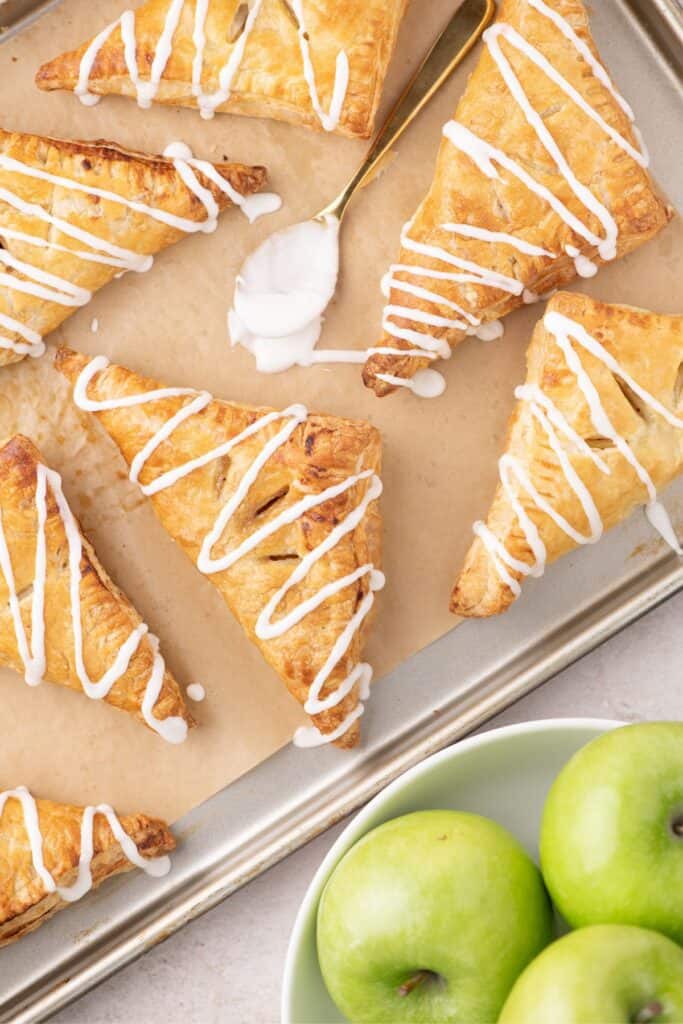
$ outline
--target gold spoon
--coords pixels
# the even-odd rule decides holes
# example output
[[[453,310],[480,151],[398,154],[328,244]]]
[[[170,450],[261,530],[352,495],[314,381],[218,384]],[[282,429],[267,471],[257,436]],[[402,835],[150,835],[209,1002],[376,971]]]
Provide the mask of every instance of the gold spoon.
[[[372,180],[374,174],[396,142],[464,59],[494,17],[496,8],[494,0],[464,0],[434,44],[388,117],[362,164],[339,195],[312,219],[322,221],[331,216],[341,221],[353,196]]]

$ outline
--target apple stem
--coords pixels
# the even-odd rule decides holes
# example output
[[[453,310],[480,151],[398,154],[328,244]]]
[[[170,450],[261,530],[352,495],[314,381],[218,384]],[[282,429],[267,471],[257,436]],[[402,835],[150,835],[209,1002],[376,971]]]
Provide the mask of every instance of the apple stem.
[[[659,1001],[654,1000],[642,1008],[633,1019],[633,1024],[651,1024],[664,1013],[664,1007]]]
[[[427,970],[420,970],[405,981],[398,989],[398,996],[405,997],[427,980],[434,977],[434,972]]]

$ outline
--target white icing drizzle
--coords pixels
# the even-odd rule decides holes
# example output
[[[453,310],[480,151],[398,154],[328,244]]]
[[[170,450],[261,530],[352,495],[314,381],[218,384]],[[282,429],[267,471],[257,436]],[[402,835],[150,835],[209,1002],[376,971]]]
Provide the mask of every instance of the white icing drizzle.
[[[24,666],[25,680],[28,685],[35,686],[43,682],[46,668],[45,606],[47,571],[47,549],[46,534],[48,489],[52,492],[66,534],[70,580],[69,588],[75,671],[84,693],[91,699],[103,700],[126,672],[143,639],[147,635],[154,654],[152,670],[146,686],[141,708],[145,722],[169,743],[182,743],[187,736],[187,723],[180,717],[161,720],[152,714],[163,686],[165,665],[159,651],[158,641],[143,623],[135,628],[120,648],[113,663],[98,682],[91,680],[84,663],[80,592],[81,578],[82,542],[79,528],[64,495],[59,474],[42,464],[37,465],[35,503],[37,522],[36,547],[30,622],[30,642],[24,623],[9,550],[4,530],[2,513],[0,509],[0,566],[9,594],[8,600],[20,658]]]
[[[582,533],[571,524],[537,490],[519,459],[507,452],[499,461],[501,484],[513,508],[534,560],[531,564],[513,557],[484,522],[475,523],[474,532],[482,540],[501,578],[516,597],[521,592],[519,583],[509,570],[525,576],[543,575],[547,559],[546,547],[535,524],[523,506],[518,493],[523,490],[537,508],[546,514],[578,545],[596,543],[603,535],[603,522],[593,497],[573,466],[567,448],[562,444],[561,435],[569,442],[570,448],[586,456],[605,474],[611,473],[608,464],[569,424],[561,412],[548,396],[537,387],[527,385],[516,388],[517,400],[528,402],[532,414],[543,430],[569,484],[581,505],[589,525],[589,533]],[[567,365],[574,375],[589,409],[592,422],[598,434],[608,439],[632,467],[647,492],[646,512],[650,522],[668,544],[681,556],[683,551],[664,506],[658,501],[656,488],[648,472],[640,462],[626,439],[616,430],[603,405],[596,387],[587,372],[575,347],[579,346],[596,358],[616,377],[620,379],[650,408],[677,429],[683,429],[683,420],[668,409],[634,380],[613,355],[577,322],[552,310],[544,316],[544,325],[562,351]]]
[[[500,338],[504,335],[504,326],[501,320],[494,320],[480,325],[478,328],[470,329],[467,334],[472,334],[481,340],[486,342],[496,340]]]
[[[136,16],[133,10],[126,10],[118,20],[99,33],[86,50],[80,64],[78,81],[74,91],[84,105],[93,106],[101,98],[89,92],[89,82],[99,53],[115,29],[120,28],[127,71],[136,92],[138,106],[148,109],[158,94],[162,78],[172,54],[173,39],[184,7],[184,0],[170,0],[161,33],[157,42],[148,79],[142,80],[138,70],[136,28]],[[207,94],[202,86],[206,45],[206,26],[211,0],[196,0],[192,38],[195,51],[192,66],[192,89],[202,118],[211,119],[218,108],[229,100],[249,40],[262,7],[264,0],[252,0],[243,28],[218,76],[218,90]],[[332,132],[338,127],[348,90],[350,73],[348,57],[345,51],[340,51],[336,58],[334,85],[329,110],[325,111],[321,105],[310,50],[310,38],[306,26],[302,0],[290,0],[290,9],[297,23],[297,35],[304,75],[313,109],[324,131]]]
[[[431,369],[420,369],[410,378],[401,378],[394,375],[382,373],[375,374],[378,379],[392,386],[407,388],[419,397],[427,399],[436,398],[443,394],[446,388],[446,382],[444,378],[438,371]]]
[[[133,840],[125,831],[117,815],[109,805],[103,804],[84,808],[81,822],[80,847],[77,878],[70,887],[59,886],[45,864],[43,850],[43,836],[41,831],[37,803],[25,786],[0,793],[0,818],[9,799],[14,799],[21,804],[26,831],[29,841],[34,870],[47,893],[55,893],[65,902],[74,902],[83,897],[92,887],[93,882],[91,868],[94,852],[94,825],[96,814],[104,815],[115,838],[129,862],[153,877],[163,877],[170,871],[171,864],[169,856],[162,856],[151,859],[142,856]]]
[[[231,519],[245,500],[252,486],[268,462],[307,418],[309,412],[301,405],[293,405],[281,412],[267,412],[237,435],[203,455],[180,464],[144,486],[139,483],[139,477],[147,462],[162,443],[170,438],[179,425],[203,410],[213,398],[207,393],[181,388],[164,388],[100,402],[87,396],[89,384],[97,374],[108,366],[108,360],[101,356],[91,360],[81,373],[74,388],[74,402],[83,410],[97,412],[145,404],[167,398],[192,396],[192,400],[164,423],[132,460],[129,479],[139,484],[144,494],[150,496],[172,486],[195,470],[223,457],[246,440],[272,424],[282,422],[282,427],[264,445],[245,471],[234,493],[221,509],[212,528],[203,540],[196,564],[203,574],[209,575],[226,570],[282,528],[295,522],[311,509],[316,508],[367,481],[368,485],[360,502],[316,547],[299,560],[287,580],[260,611],[254,628],[259,639],[266,640],[281,636],[339,591],[366,577],[370,587],[355,613],[334,644],[326,661],[311,685],[304,708],[311,716],[338,705],[358,682],[365,696],[373,670],[365,663],[357,664],[335,690],[324,698],[320,696],[335,668],[344,657],[353,638],[374,604],[374,594],[384,586],[384,576],[371,564],[362,565],[352,573],[323,586],[317,593],[289,609],[287,614],[273,622],[274,615],[292,589],[308,577],[315,565],[361,522],[370,504],[382,494],[382,483],[372,470],[361,471],[317,494],[308,494],[257,529],[237,547],[215,558],[212,553]],[[334,734],[321,734],[317,729],[297,732],[294,742],[303,746],[313,745],[313,732],[317,737],[317,743],[327,743],[343,735],[363,712],[362,701],[345,719]]]
[[[187,686],[186,692],[189,699],[195,702],[201,702],[205,699],[206,695],[205,689],[203,685],[198,683],[194,683]]]
[[[209,190],[203,187],[194,172],[198,170],[216,184],[251,221],[266,212],[272,212],[282,204],[279,197],[268,193],[257,196],[243,196],[208,162],[194,159],[188,147],[181,143],[173,143],[164,155],[173,161],[174,167],[187,187],[201,202],[206,212],[206,220],[194,221],[111,191],[48,172],[0,153],[0,170],[51,183],[55,186],[115,203],[186,234],[214,232],[220,210]],[[0,187],[0,202],[10,206],[23,216],[34,219],[89,248],[85,250],[67,248],[59,243],[0,225],[0,238],[13,239],[42,249],[47,248],[68,254],[77,259],[109,266],[121,271],[146,272],[153,264],[153,257],[120,247],[51,213],[38,204],[28,202],[7,188]],[[92,298],[91,292],[13,256],[5,249],[0,248],[0,263],[16,273],[0,273],[0,286],[64,306],[76,308],[86,305]],[[11,349],[18,355],[37,358],[45,352],[44,340],[38,332],[5,314],[0,314],[0,328],[20,335],[22,341],[0,334],[0,348]]]
[[[605,261],[614,259],[617,253],[618,227],[611,213],[586,185],[579,181],[541,116],[532,105],[500,44],[501,38],[529,59],[624,152],[642,167],[648,167],[649,157],[634,124],[638,146],[634,146],[610,125],[556,69],[549,60],[511,25],[499,21],[483,34],[486,44],[508,89],[573,194],[602,227],[602,236],[596,234],[584,220],[573,214],[559,198],[509,155],[478,136],[462,124],[452,120],[443,128],[443,135],[458,149],[470,157],[484,175],[499,180],[498,165],[514,176],[542,200],[592,249]],[[383,329],[388,335],[417,346],[414,354],[422,356],[424,351],[444,356],[449,347],[446,341],[425,331],[424,327],[464,330],[486,339],[496,336],[497,327],[491,328],[435,290],[427,290],[395,275],[399,272],[412,277],[483,286],[522,297],[525,303],[536,301],[536,296],[519,281],[480,265],[457,257],[441,246],[420,243],[410,237],[411,224],[407,224],[400,242],[408,252],[456,267],[461,273],[438,271],[420,265],[400,264],[393,266],[384,282],[385,295],[401,290],[439,306],[457,310],[468,324],[417,309],[389,304],[385,310]],[[574,47],[600,84],[607,89],[632,123],[634,119],[633,111],[616,89],[604,67],[565,19],[542,0],[526,0],[537,13],[548,19]],[[442,231],[498,246],[509,246],[527,256],[556,260],[565,254],[551,252],[514,235],[492,231],[476,225],[445,223],[439,226]],[[597,273],[597,265],[575,246],[568,245],[565,251],[574,261],[577,274],[588,279]],[[416,328],[399,327],[395,322],[396,317],[415,324]]]

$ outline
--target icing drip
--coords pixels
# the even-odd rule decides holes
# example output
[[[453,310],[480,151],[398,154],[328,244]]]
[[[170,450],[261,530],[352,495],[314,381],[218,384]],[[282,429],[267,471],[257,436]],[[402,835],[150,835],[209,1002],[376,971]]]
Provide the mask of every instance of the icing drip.
[[[572,213],[564,203],[515,160],[456,121],[449,122],[442,131],[453,146],[469,156],[483,174],[492,179],[500,179],[497,167],[502,167],[541,199],[592,249],[606,262],[617,255],[618,227],[610,212],[590,189],[579,181],[541,116],[532,105],[500,44],[501,39],[529,59],[624,152],[642,167],[648,166],[649,159],[636,128],[637,148],[615,130],[555,68],[549,60],[511,25],[499,22],[486,31],[484,39],[506,85],[572,193],[602,227],[602,236],[596,234],[584,220]],[[401,292],[423,299],[437,307],[456,310],[460,316],[458,320],[418,309],[390,304],[385,309],[383,328],[387,334],[417,347],[412,355],[447,355],[450,349],[445,339],[429,333],[425,327],[463,330],[487,339],[495,335],[475,317],[440,294],[437,287],[426,289],[409,281],[406,277],[482,286],[522,297],[525,303],[536,301],[537,296],[520,281],[456,256],[441,246],[421,243],[409,237],[412,224],[404,228],[401,240],[403,248],[409,252],[456,268],[458,272],[439,271],[421,265],[399,264],[392,267],[382,286],[386,296]],[[537,13],[549,20],[574,47],[593,75],[610,93],[632,123],[635,117],[629,105],[617,91],[605,69],[567,20],[541,0],[526,0]],[[565,254],[551,252],[506,232],[494,232],[476,225],[443,223],[438,227],[441,231],[497,246],[506,245],[528,256],[556,260]],[[597,272],[597,265],[571,244],[565,251],[574,261],[578,276],[591,277]],[[402,327],[395,323],[397,317],[416,326]]]
[[[382,483],[372,470],[361,471],[318,494],[308,494],[257,529],[237,547],[215,558],[213,552],[230,521],[245,501],[252,486],[269,461],[308,417],[307,410],[301,405],[293,405],[281,412],[267,412],[239,434],[203,455],[178,465],[144,486],[139,483],[140,473],[159,446],[170,438],[179,425],[200,412],[213,400],[208,393],[181,388],[164,388],[122,398],[99,401],[88,398],[87,391],[94,376],[109,365],[106,357],[96,357],[80,373],[74,389],[74,400],[79,409],[94,412],[141,405],[167,398],[192,396],[192,400],[171,417],[150,439],[132,461],[129,476],[148,497],[169,488],[195,470],[223,457],[250,437],[257,435],[267,426],[281,423],[280,429],[267,441],[245,471],[235,491],[220,511],[209,533],[204,537],[196,563],[199,570],[207,575],[225,571],[282,528],[297,521],[305,514],[367,481],[367,487],[361,501],[328,535],[320,544],[300,559],[286,581],[259,612],[255,627],[257,638],[267,640],[282,636],[336,593],[364,578],[368,579],[369,589],[356,611],[334,644],[326,661],[311,685],[304,708],[310,716],[336,706],[359,683],[362,698],[367,698],[372,671],[368,664],[357,664],[335,690],[323,698],[321,694],[334,670],[347,653],[350,644],[374,604],[374,594],[384,586],[384,576],[369,563],[361,566],[352,573],[325,585],[312,596],[293,606],[287,601],[288,613],[274,621],[273,617],[295,586],[307,578],[318,562],[361,522],[369,505],[381,496]],[[342,736],[363,712],[362,702],[345,718],[334,734],[322,734],[316,729],[300,731],[295,736],[296,745],[308,746],[330,742]]]
[[[494,320],[487,323],[483,323],[479,327],[469,330],[468,333],[472,334],[481,340],[486,342],[496,340],[500,338],[504,335],[504,326],[501,320]]]
[[[410,378],[401,378],[395,375],[380,373],[376,375],[379,380],[394,386],[407,388],[419,397],[424,398],[437,398],[445,392],[446,382],[443,376],[437,371],[430,369],[420,369]]]
[[[80,594],[82,549],[82,540],[78,526],[64,495],[59,474],[39,463],[37,469],[35,503],[37,522],[37,535],[30,619],[31,625],[29,641],[23,619],[21,606],[0,510],[0,566],[9,594],[9,607],[14,627],[19,655],[24,666],[26,684],[36,686],[43,682],[46,669],[45,606],[47,571],[47,548],[46,533],[48,488],[52,493],[66,534],[70,580],[69,587],[75,671],[84,693],[92,699],[103,700],[126,672],[144,637],[148,637],[154,656],[152,669],[146,686],[141,708],[145,722],[169,743],[182,743],[187,736],[187,723],[181,718],[157,719],[152,712],[163,686],[165,664],[159,652],[158,641],[143,623],[134,629],[119,650],[113,663],[98,682],[91,680],[84,663]]]
[[[101,98],[89,92],[89,84],[98,55],[116,28],[120,28],[127,71],[136,92],[138,106],[148,109],[158,94],[162,79],[172,54],[173,39],[183,11],[184,0],[170,0],[161,32],[154,53],[148,79],[141,79],[138,69],[135,11],[125,11],[118,20],[103,30],[92,42],[85,52],[80,64],[78,81],[74,91],[84,105],[93,106]],[[211,0],[196,0],[192,39],[195,51],[192,66],[192,89],[202,118],[211,119],[218,108],[229,101],[251,35],[263,4],[263,0],[251,0],[245,23],[232,48],[228,59],[219,72],[217,91],[210,93],[205,92],[202,85],[206,44],[206,26]],[[297,24],[297,36],[305,80],[314,112],[324,130],[330,132],[336,129],[340,120],[349,85],[350,68],[346,51],[340,51],[336,58],[334,83],[329,110],[325,111],[321,105],[310,50],[310,38],[306,26],[302,0],[290,0],[289,8]]]
[[[204,700],[206,696],[205,688],[200,683],[189,684],[186,691],[188,698],[195,702],[200,702]]]
[[[566,246],[565,252],[574,260],[575,268],[577,275],[583,278],[593,278],[597,273],[599,268],[596,264],[583,254],[574,246]]]
[[[206,212],[206,220],[194,221],[111,191],[48,172],[0,153],[0,171],[48,182],[57,187],[115,203],[186,234],[209,233],[216,229],[219,209],[210,191],[202,186],[194,171],[199,171],[216,184],[251,221],[266,212],[272,212],[282,204],[279,197],[269,194],[242,196],[210,163],[194,159],[188,147],[181,143],[173,143],[164,155],[173,160],[174,167],[187,187],[201,202]],[[22,215],[55,229],[50,235],[60,233],[88,248],[71,249],[58,243],[18,230],[0,227],[0,236],[42,249],[48,248],[80,260],[112,267],[121,272],[146,272],[153,264],[153,257],[120,247],[51,213],[38,204],[28,202],[7,188],[0,187],[0,203],[5,203]],[[63,306],[76,308],[86,305],[92,297],[92,293],[11,255],[6,249],[0,248],[0,263],[15,273],[0,272],[0,286]],[[0,334],[0,348],[10,349],[20,356],[40,357],[45,351],[44,340],[38,332],[7,315],[0,313],[0,329],[19,335],[22,341]]]
[[[570,448],[586,456],[605,474],[611,473],[608,464],[569,424],[561,412],[548,396],[537,387],[525,385],[515,390],[517,399],[528,403],[533,416],[545,433],[567,481],[580,503],[589,525],[589,533],[582,533],[569,523],[536,489],[519,459],[507,453],[499,461],[501,483],[518,519],[519,525],[533,556],[532,564],[513,557],[484,522],[475,523],[474,532],[483,541],[501,579],[517,597],[521,586],[510,570],[524,576],[539,576],[543,574],[547,559],[546,547],[535,524],[523,506],[518,491],[523,490],[538,509],[546,514],[578,545],[596,543],[603,534],[603,523],[594,499],[573,466],[567,448],[562,444],[561,435],[569,442]],[[640,462],[626,439],[616,430],[603,405],[596,387],[585,369],[575,346],[579,346],[601,362],[616,377],[623,381],[642,401],[674,427],[683,430],[683,421],[637,383],[611,354],[578,323],[556,312],[547,312],[543,324],[562,351],[588,406],[592,422],[598,435],[607,438],[632,467],[647,492],[646,512],[650,522],[668,544],[681,556],[683,552],[666,510],[657,499],[656,488],[648,472]]]
[[[163,877],[170,871],[171,864],[169,856],[161,856],[154,859],[145,858],[140,854],[134,841],[125,831],[115,812],[108,804],[84,807],[81,824],[79,861],[76,881],[69,887],[59,886],[45,865],[43,851],[43,840],[36,801],[24,786],[0,793],[0,817],[9,799],[15,799],[21,804],[25,826],[30,845],[33,867],[47,893],[55,893],[65,902],[74,902],[83,897],[93,886],[91,866],[94,855],[94,825],[96,814],[104,815],[115,838],[129,862],[153,877]]]

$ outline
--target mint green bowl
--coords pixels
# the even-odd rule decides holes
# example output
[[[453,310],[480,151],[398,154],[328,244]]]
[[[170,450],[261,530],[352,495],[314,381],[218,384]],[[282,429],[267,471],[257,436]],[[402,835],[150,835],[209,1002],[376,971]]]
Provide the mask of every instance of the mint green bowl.
[[[407,772],[374,798],[349,824],[328,853],[311,882],[298,913],[288,948],[284,973],[281,1016],[282,1024],[344,1024],[345,1020],[330,1000],[319,969],[316,950],[316,917],[319,900],[326,882],[339,860],[363,835],[387,820],[413,811],[434,808],[450,808],[478,813],[496,820],[515,834],[535,860],[543,803],[553,780],[569,758],[592,739],[623,723],[594,719],[557,719],[524,723],[490,731],[464,740],[430,757]]]

